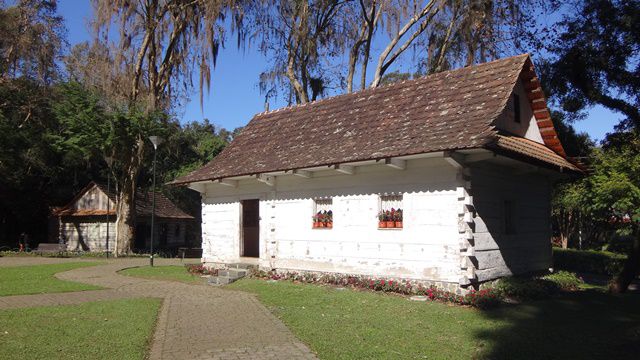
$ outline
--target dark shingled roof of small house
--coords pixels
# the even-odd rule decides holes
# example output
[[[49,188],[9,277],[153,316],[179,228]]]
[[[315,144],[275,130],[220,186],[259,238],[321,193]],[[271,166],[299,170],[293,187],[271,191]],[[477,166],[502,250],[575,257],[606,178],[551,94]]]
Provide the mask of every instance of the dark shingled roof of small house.
[[[172,184],[180,184],[271,172],[333,165],[344,163],[442,151],[478,148],[498,148],[537,159],[548,165],[579,171],[575,165],[568,161],[554,129],[542,90],[529,56],[525,54],[517,56],[361,91],[282,109],[257,114],[229,146],[205,166],[175,180]],[[522,152],[532,149],[525,140],[516,150],[513,144],[527,139],[512,137],[507,143],[499,137],[493,123],[505,108],[518,79],[522,80],[545,144],[550,153],[540,159],[538,147],[532,154]]]
[[[53,214],[56,216],[98,216],[107,215],[107,210],[99,209],[72,209],[74,203],[95,186],[108,196],[111,201],[115,204],[116,196],[115,189],[112,188],[107,191],[107,186],[96,182],[90,182],[87,186],[80,191],[67,205],[54,211]],[[194,219],[194,217],[184,212],[160,192],[156,192],[156,201],[155,216],[159,218],[186,219]],[[152,200],[153,192],[149,191],[140,190],[136,192],[136,215],[139,217],[150,217],[152,210]],[[115,215],[115,210],[108,211],[109,215]]]

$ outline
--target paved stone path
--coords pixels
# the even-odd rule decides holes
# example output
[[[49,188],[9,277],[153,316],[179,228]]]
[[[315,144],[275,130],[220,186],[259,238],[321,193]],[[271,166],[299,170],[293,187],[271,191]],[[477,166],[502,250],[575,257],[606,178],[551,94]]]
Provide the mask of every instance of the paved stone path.
[[[219,359],[316,359],[315,355],[290,332],[283,323],[267,310],[252,294],[218,288],[206,285],[193,285],[176,282],[142,279],[119,275],[116,271],[129,267],[149,264],[147,259],[119,259],[107,262],[103,265],[76,269],[55,275],[60,279],[102,286],[108,290],[101,290],[65,293],[9,296],[0,298],[0,309],[50,305],[76,304],[91,301],[143,297],[155,297],[163,299],[151,348],[150,359],[194,359],[198,360]],[[0,266],[36,265],[45,263],[74,262],[79,259],[22,258],[0,258]],[[160,259],[158,265],[178,264],[180,261]]]

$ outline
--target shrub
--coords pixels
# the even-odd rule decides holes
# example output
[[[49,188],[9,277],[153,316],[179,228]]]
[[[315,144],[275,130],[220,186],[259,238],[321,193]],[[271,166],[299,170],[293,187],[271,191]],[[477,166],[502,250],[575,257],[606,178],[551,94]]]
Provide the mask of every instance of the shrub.
[[[567,271],[558,271],[558,272],[541,277],[540,279],[554,284],[558,288],[562,290],[576,290],[584,281],[575,274]]]
[[[537,299],[545,297],[554,290],[548,287],[546,283],[542,282],[530,277],[519,277],[511,276],[513,277],[508,277],[498,280],[494,288],[505,296],[523,300],[526,299]]]
[[[574,273],[563,271],[538,277],[509,277],[498,280],[495,286],[495,290],[499,292],[504,296],[522,300],[531,299],[540,299],[562,290],[567,291],[576,290],[583,281]]]
[[[553,253],[554,267],[561,270],[607,275],[612,276],[618,274],[623,268],[626,257],[625,255],[602,251],[565,249],[554,248]]]
[[[493,288],[490,288],[477,291],[472,291],[463,298],[464,303],[481,309],[486,309],[495,307],[501,303],[503,298],[503,294],[498,290]]]

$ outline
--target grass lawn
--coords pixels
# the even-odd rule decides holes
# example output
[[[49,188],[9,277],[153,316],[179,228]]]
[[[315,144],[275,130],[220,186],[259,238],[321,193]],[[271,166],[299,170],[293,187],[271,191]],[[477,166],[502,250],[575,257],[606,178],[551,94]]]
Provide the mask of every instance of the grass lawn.
[[[185,266],[172,265],[170,266],[157,266],[151,267],[149,266],[135,267],[122,270],[118,273],[125,275],[144,278],[153,279],[174,281],[178,281],[193,284],[201,284],[206,283],[204,279],[198,276],[194,276],[188,272]]]
[[[54,277],[54,274],[82,267],[93,266],[101,264],[97,262],[80,262],[76,263],[66,263],[28,266],[6,267],[0,267],[0,296],[47,293],[92,290],[102,289],[101,287],[73,282],[60,280]]]
[[[144,359],[156,320],[160,303],[159,299],[127,299],[125,300],[101,301],[69,306],[53,306],[5,310],[0,310],[0,353],[4,359]]]
[[[552,299],[502,307],[489,311],[485,311],[433,302],[412,302],[402,297],[365,291],[337,290],[331,287],[245,279],[228,286],[228,288],[253,292],[283,320],[294,333],[324,359],[467,359],[478,358],[501,359],[637,359],[640,342],[640,295],[615,296],[592,291],[567,294]]]

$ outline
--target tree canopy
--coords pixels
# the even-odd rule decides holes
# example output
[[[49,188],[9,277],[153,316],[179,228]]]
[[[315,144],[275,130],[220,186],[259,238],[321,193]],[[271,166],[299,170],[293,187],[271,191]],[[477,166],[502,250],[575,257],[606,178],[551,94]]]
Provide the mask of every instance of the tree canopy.
[[[578,2],[575,11],[570,11],[563,16],[558,34],[553,41],[546,45],[552,55],[544,65],[542,78],[545,82],[545,89],[563,110],[574,117],[584,115],[584,111],[595,105],[601,105],[624,116],[621,126],[640,128],[640,29],[637,25],[640,21],[640,2],[632,0],[584,0]]]

